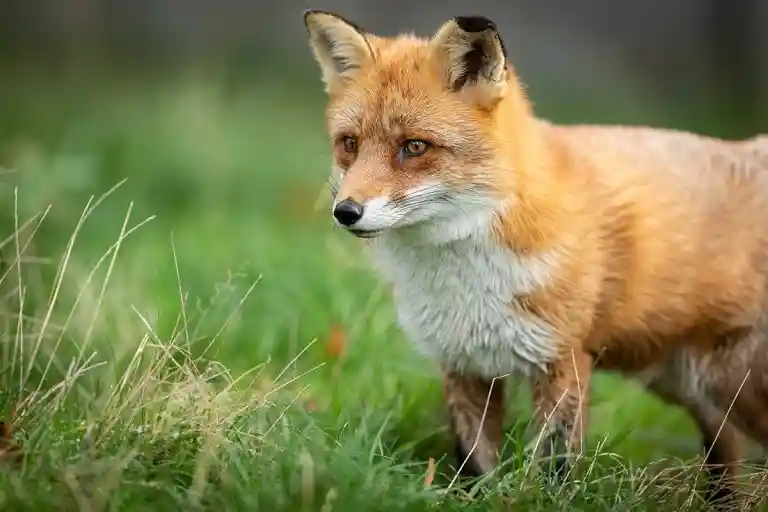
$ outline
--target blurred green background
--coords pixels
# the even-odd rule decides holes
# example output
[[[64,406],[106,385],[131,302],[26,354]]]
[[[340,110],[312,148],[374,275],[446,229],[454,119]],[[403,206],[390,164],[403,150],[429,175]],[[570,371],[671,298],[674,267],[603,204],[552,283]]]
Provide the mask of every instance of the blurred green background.
[[[312,372],[286,387],[295,391],[309,385],[302,399],[324,415],[325,435],[338,439],[351,423],[369,431],[357,439],[364,453],[383,431],[391,449],[412,450],[395,461],[441,457],[446,445],[437,368],[414,353],[395,325],[389,297],[369,268],[355,241],[332,229],[323,189],[330,165],[330,150],[324,130],[322,85],[305,40],[298,2],[271,5],[231,1],[43,2],[34,7],[23,1],[5,2],[0,23],[0,240],[5,271],[16,264],[15,228],[46,213],[22,259],[22,279],[4,278],[4,386],[16,394],[20,375],[10,356],[22,320],[33,335],[43,328],[58,266],[87,203],[121,183],[88,217],[74,242],[55,311],[45,327],[57,342],[43,343],[43,360],[32,373],[52,386],[66,375],[69,357],[92,351],[104,362],[130,355],[141,339],[133,334],[150,324],[159,339],[182,341],[191,353],[218,361],[234,376],[264,365],[263,378],[275,377],[289,362],[292,376]],[[759,26],[768,25],[768,10],[758,1],[619,2],[598,1],[572,3],[552,1],[506,7],[492,1],[472,8],[496,20],[539,114],[557,122],[649,123],[730,138],[768,130],[768,62]],[[605,386],[602,374],[595,389],[593,434],[639,464],[666,455],[694,456],[699,446],[689,421],[681,412],[662,405],[631,384]],[[442,20],[467,10],[454,3],[421,2],[417,9],[400,4],[336,2],[325,4],[378,33],[416,30],[428,36]],[[130,209],[129,227],[151,218],[126,238],[111,273],[103,306],[91,295],[71,321],[66,318],[93,265],[118,238]],[[514,401],[515,414],[526,415],[526,400]],[[179,335],[179,316],[191,326]],[[98,329],[89,327],[98,310]]]

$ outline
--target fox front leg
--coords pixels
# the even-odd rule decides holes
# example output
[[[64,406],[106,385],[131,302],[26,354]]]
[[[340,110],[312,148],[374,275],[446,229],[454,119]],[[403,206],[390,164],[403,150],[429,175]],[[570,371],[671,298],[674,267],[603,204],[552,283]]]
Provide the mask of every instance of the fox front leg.
[[[550,463],[548,472],[555,482],[561,482],[570,470],[573,456],[581,453],[586,422],[591,368],[591,357],[586,353],[574,350],[567,356],[549,366],[546,371],[535,378],[532,387],[535,419],[541,435],[537,438],[538,452]]]
[[[504,416],[503,389],[503,382],[484,379],[447,371],[444,375],[444,393],[454,439],[458,466],[463,476],[479,476],[494,470],[499,461],[499,452],[503,434],[502,429]]]

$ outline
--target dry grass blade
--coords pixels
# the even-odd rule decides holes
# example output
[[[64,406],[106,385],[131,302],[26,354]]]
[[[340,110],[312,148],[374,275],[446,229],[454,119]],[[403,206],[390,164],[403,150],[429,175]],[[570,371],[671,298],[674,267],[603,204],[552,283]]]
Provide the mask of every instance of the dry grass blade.
[[[431,486],[434,480],[436,471],[436,466],[435,459],[430,457],[428,461],[428,465],[426,474],[424,480],[424,486],[427,487]]]

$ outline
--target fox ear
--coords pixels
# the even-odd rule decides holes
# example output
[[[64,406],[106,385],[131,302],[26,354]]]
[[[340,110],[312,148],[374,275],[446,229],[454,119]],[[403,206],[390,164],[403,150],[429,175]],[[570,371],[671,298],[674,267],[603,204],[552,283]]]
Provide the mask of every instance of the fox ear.
[[[507,56],[505,47],[494,23],[485,17],[477,16],[475,17],[456,17],[445,23],[433,36],[431,44],[444,68],[447,84],[454,91],[471,90],[475,99],[490,103],[502,97],[507,83]]]
[[[327,90],[334,81],[353,70],[360,68],[373,57],[370,47],[362,29],[338,15],[322,10],[311,9],[304,12],[304,22],[308,32],[310,45],[316,59],[320,66],[323,80]]]

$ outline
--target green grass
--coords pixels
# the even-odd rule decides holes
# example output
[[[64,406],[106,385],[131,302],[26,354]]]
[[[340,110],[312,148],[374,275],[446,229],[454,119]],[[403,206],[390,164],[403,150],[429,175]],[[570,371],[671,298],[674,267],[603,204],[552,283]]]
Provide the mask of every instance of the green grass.
[[[633,384],[602,373],[596,377],[591,408],[589,452],[570,481],[561,488],[547,486],[530,473],[516,425],[531,416],[525,386],[511,396],[506,468],[490,480],[469,488],[452,485],[455,464],[442,410],[439,370],[413,350],[395,324],[391,301],[369,268],[355,241],[331,229],[327,211],[311,209],[321,190],[331,161],[323,130],[321,85],[252,84],[191,74],[132,81],[73,75],[52,83],[43,76],[22,72],[0,87],[0,209],[1,385],[1,405],[7,422],[15,409],[14,438],[26,454],[22,466],[0,471],[0,508],[7,510],[335,510],[695,510],[702,504],[692,492],[699,439],[685,413],[664,405]],[[344,350],[338,354],[328,340],[335,329],[346,334]],[[424,484],[430,457],[438,461],[433,485]]]

